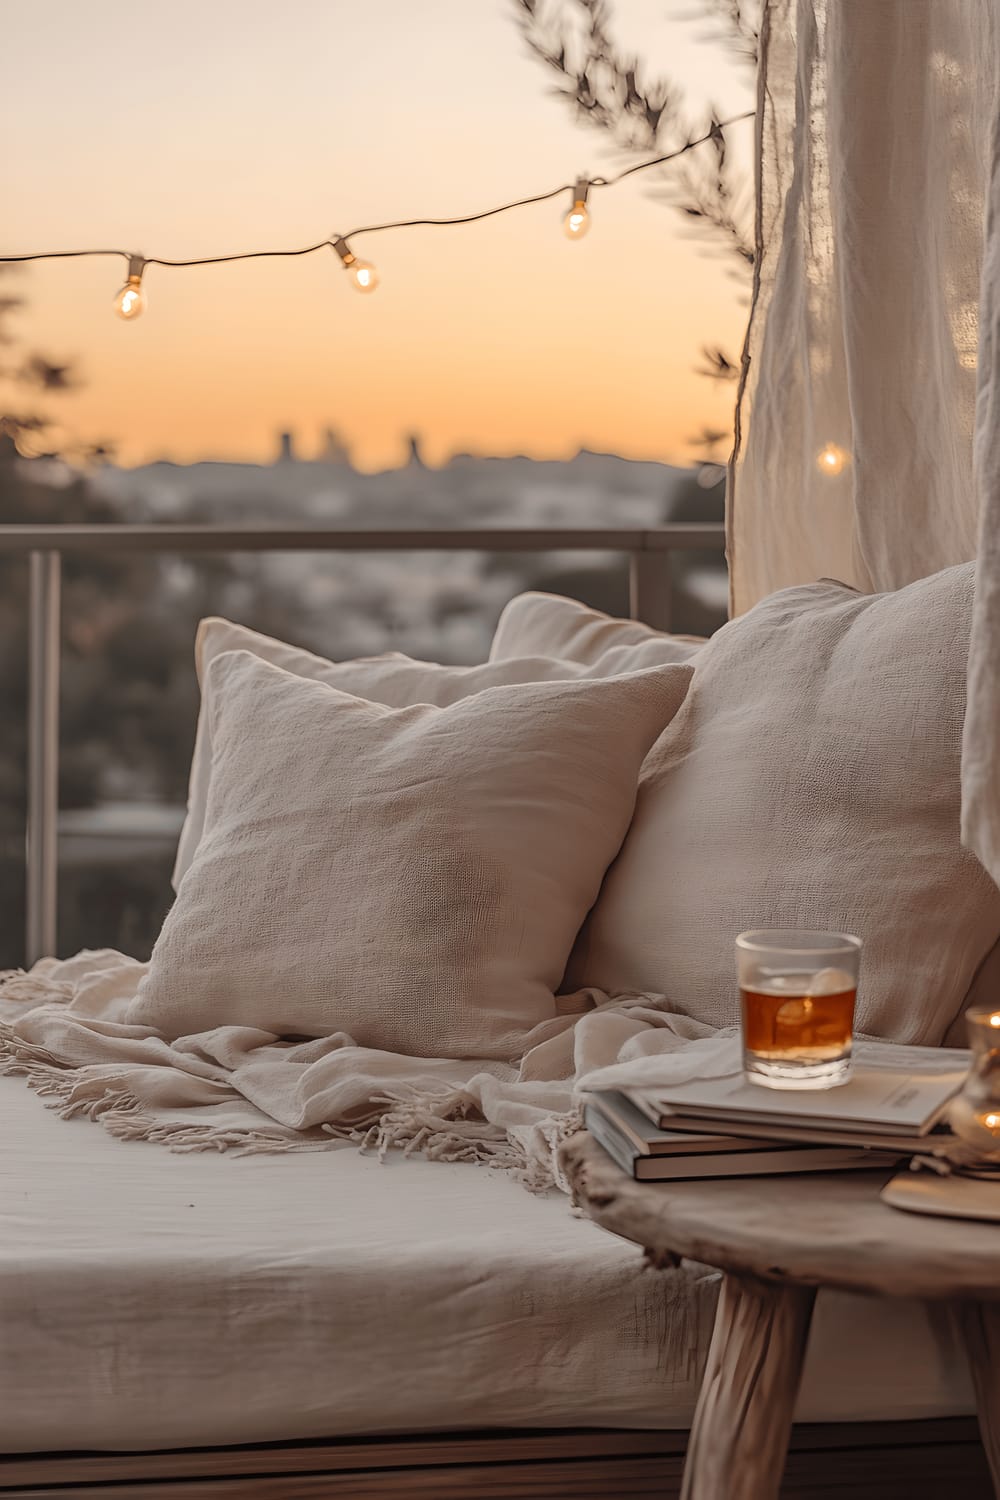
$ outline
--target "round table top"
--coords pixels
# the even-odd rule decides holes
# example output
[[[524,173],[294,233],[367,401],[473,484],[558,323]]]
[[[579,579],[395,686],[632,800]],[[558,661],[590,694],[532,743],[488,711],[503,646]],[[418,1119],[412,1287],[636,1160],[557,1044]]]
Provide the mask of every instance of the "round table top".
[[[726,1271],[779,1283],[824,1286],[883,1295],[941,1298],[1000,1299],[1000,1224],[929,1216],[900,1211],[881,1202],[878,1194],[893,1171],[841,1172],[652,1183],[636,1182],[624,1174],[587,1133],[573,1136],[562,1149],[562,1162],[582,1207],[595,1223],[644,1247],[657,1264],[677,1255]]]

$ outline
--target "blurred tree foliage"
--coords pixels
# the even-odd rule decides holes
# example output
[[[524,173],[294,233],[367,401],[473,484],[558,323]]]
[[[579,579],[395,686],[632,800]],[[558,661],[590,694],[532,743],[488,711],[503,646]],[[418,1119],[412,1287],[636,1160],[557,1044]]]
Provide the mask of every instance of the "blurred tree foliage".
[[[191,646],[204,599],[197,590],[186,596],[171,588],[164,564],[154,556],[66,555],[63,559],[60,807],[74,810],[121,793],[176,803],[184,801],[198,691],[191,665]],[[109,524],[127,519],[95,493],[82,472],[63,465],[47,440],[53,427],[49,401],[78,385],[76,372],[20,345],[14,321],[21,299],[11,295],[0,298],[0,520],[6,524]],[[19,964],[22,953],[27,744],[28,559],[0,556],[0,695],[4,707],[0,754],[0,902],[6,918],[0,931],[0,967]],[[137,869],[125,879],[120,871],[95,871],[79,884],[75,905],[88,914],[89,931],[74,919],[74,903],[63,902],[60,947],[65,951],[119,941],[123,926],[145,929],[138,947],[147,946],[164,907],[165,870]],[[62,450],[76,464],[101,457],[108,451],[69,441]],[[228,576],[228,563],[213,559],[210,571],[220,587]],[[149,914],[130,922],[129,904]]]

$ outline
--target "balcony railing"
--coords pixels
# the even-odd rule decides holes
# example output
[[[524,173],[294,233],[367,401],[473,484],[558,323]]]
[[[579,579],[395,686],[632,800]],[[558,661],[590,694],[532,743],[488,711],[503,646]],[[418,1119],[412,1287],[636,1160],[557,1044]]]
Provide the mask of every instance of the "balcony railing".
[[[568,529],[364,530],[303,527],[0,525],[0,556],[29,555],[29,673],[26,859],[26,962],[56,951],[57,915],[60,641],[60,609],[62,557],[71,554],[160,553],[186,555],[219,552],[348,552],[476,551],[493,553],[573,551],[622,553],[629,558],[630,616],[658,629],[670,630],[672,552],[724,549],[724,527],[720,524],[676,523],[653,529]]]

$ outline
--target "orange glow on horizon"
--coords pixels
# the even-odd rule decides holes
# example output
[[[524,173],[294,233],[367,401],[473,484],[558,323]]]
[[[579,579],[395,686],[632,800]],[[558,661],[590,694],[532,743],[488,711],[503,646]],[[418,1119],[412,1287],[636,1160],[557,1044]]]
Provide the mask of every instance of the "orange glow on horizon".
[[[149,265],[142,276],[143,315],[125,322],[111,314],[123,266],[113,259],[44,262],[2,280],[0,291],[25,299],[11,327],[25,346],[77,366],[80,387],[44,405],[59,420],[50,441],[111,441],[119,461],[272,458],[277,430],[294,430],[302,453],[319,452],[327,428],[337,431],[361,469],[393,465],[413,432],[433,465],[459,452],[566,458],[582,447],[638,458],[685,461],[693,432],[726,424],[734,391],[692,373],[703,343],[738,352],[746,315],[745,288],[640,178],[589,195],[584,233],[564,233],[568,197],[453,230],[416,229],[352,240],[351,253],[378,271],[376,295],[358,297],[334,253],[178,271]],[[68,0],[36,0],[4,19],[8,54],[22,59],[0,98],[0,127],[16,145],[0,161],[6,253],[106,244],[170,258],[304,244],[359,223],[473,212],[619,163],[600,133],[577,123],[550,93],[550,79],[524,52],[508,0],[423,0],[418,10],[405,0],[289,0],[280,8],[262,0],[175,0],[168,10],[108,0],[83,8]],[[622,0],[614,13],[624,41],[660,70],[734,110],[746,107],[750,84],[727,57],[664,24],[660,0]]]

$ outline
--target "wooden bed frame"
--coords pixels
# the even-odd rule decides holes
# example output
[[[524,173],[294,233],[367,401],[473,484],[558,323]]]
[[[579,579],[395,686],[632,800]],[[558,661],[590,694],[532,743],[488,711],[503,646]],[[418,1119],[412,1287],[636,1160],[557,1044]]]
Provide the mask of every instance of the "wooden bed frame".
[[[478,1433],[327,1441],[140,1453],[88,1453],[0,1456],[0,1500],[415,1500],[640,1500],[678,1500],[687,1432],[568,1431]],[[973,1417],[878,1423],[803,1425],[794,1429],[782,1493],[787,1500],[993,1500],[993,1490]]]

